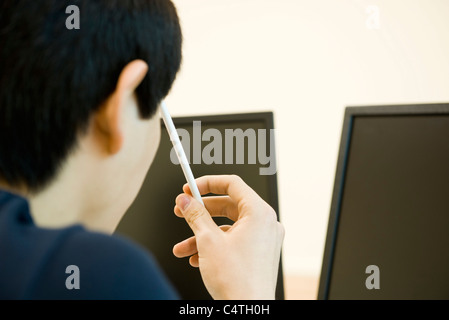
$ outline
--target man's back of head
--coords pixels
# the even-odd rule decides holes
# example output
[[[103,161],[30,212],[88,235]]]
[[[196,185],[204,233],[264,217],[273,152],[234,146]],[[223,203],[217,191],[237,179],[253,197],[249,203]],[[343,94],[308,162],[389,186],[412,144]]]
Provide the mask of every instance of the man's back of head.
[[[182,35],[176,11],[170,0],[73,0],[69,1],[53,0],[1,0],[0,8],[0,183],[31,193],[37,193],[46,187],[57,175],[69,154],[76,148],[79,137],[85,133],[92,116],[116,89],[118,78],[125,66],[131,61],[139,59],[148,63],[148,72],[136,91],[141,118],[149,118],[155,114],[158,104],[168,93],[180,68]],[[77,6],[80,11],[79,29],[68,29],[65,22],[69,17],[66,9],[70,6]]]

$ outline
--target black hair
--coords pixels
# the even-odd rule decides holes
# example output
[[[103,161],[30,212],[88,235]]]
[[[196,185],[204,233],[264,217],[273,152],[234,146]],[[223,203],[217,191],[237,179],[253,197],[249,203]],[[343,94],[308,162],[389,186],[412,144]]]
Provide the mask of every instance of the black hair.
[[[179,20],[173,3],[169,0],[0,0],[0,180],[12,187],[26,186],[28,191],[36,193],[53,179],[71,151],[75,148],[79,134],[85,131],[92,115],[115,89],[120,73],[129,62],[139,58],[149,64],[148,74],[136,91],[141,117],[147,119],[154,115],[160,102],[169,92],[180,68],[182,36]],[[65,22],[72,15],[65,10],[70,4],[79,7],[80,29],[68,29]]]

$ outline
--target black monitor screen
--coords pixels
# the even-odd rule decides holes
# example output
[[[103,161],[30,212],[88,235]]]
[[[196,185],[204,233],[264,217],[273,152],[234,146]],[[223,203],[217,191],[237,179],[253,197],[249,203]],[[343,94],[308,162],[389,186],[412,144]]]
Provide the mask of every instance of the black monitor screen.
[[[225,174],[237,174],[278,212],[278,203],[274,140],[273,113],[243,114],[174,118],[174,123],[180,134],[180,138],[190,162],[194,176]],[[202,282],[199,270],[190,266],[187,258],[179,259],[173,255],[172,249],[175,244],[193,235],[193,233],[184,220],[175,216],[173,212],[176,196],[181,193],[186,180],[172,148],[172,144],[163,124],[159,150],[137,197],[118,226],[117,233],[127,236],[143,246],[154,256],[183,299],[211,299]],[[280,266],[276,298],[283,299],[284,295],[282,266]],[[233,223],[225,218],[214,218],[218,224],[228,224]]]
[[[340,153],[340,157],[320,286],[320,297],[327,299],[449,299],[449,109],[447,105],[436,107],[442,113],[431,113],[432,106],[415,108],[399,107],[389,110],[384,108],[348,109]]]

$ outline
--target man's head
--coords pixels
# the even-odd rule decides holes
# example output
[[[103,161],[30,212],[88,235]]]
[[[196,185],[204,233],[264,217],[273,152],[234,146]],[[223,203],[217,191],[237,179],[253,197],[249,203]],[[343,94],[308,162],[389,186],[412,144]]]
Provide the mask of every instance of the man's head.
[[[159,117],[155,116],[159,103],[169,92],[180,67],[182,35],[176,11],[170,0],[20,0],[1,0],[0,5],[0,183],[14,189],[23,190],[28,194],[34,195],[45,191],[58,180],[79,170],[78,175],[91,174],[91,183],[99,188],[110,187],[97,181],[113,174],[108,183],[126,184],[130,190],[127,202],[132,201],[156,152],[160,134]],[[65,10],[71,4],[80,8],[80,29],[66,29],[66,21],[69,16]],[[101,193],[108,194],[107,190],[97,190]],[[70,173],[63,171],[70,167]]]

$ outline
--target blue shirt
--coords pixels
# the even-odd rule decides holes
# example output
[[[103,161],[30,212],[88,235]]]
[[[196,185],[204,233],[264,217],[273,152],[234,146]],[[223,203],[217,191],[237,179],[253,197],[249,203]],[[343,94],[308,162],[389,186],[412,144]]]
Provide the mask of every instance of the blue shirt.
[[[167,300],[178,299],[177,294],[150,254],[138,245],[123,237],[107,235],[88,231],[80,225],[57,229],[47,229],[38,227],[34,224],[27,201],[22,197],[0,190],[0,299],[118,299],[122,300],[161,299]]]

